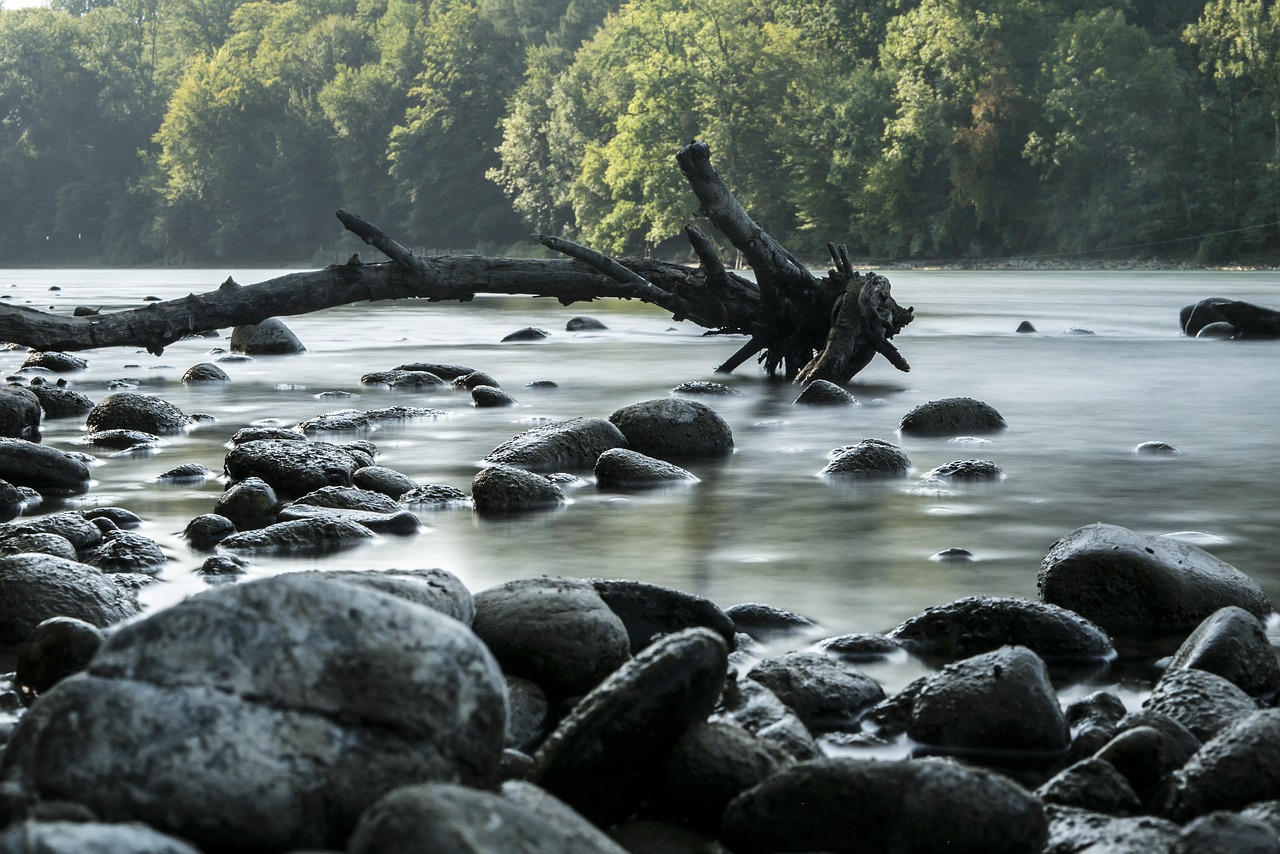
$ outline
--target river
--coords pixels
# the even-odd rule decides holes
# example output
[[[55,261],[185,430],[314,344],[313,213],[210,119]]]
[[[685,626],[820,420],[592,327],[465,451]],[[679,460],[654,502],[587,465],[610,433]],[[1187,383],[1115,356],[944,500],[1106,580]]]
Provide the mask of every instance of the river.
[[[225,484],[214,479],[197,488],[160,485],[156,476],[182,463],[201,463],[219,473],[230,435],[249,424],[286,424],[337,409],[411,404],[444,410],[446,416],[364,435],[381,450],[380,462],[422,483],[445,483],[467,490],[481,458],[492,448],[542,419],[608,415],[620,406],[665,395],[684,380],[716,380],[732,385],[742,396],[702,398],[732,425],[737,451],[725,462],[687,464],[703,480],[689,488],[625,494],[596,490],[587,471],[565,508],[504,520],[478,518],[468,511],[422,512],[422,532],[319,558],[255,557],[245,579],[309,568],[445,568],[475,591],[505,580],[539,574],[639,579],[701,594],[723,606],[755,600],[798,612],[820,624],[823,635],[886,631],[925,608],[970,595],[1035,597],[1039,563],[1055,539],[1082,525],[1102,521],[1149,534],[1177,533],[1254,577],[1274,601],[1280,600],[1280,455],[1275,452],[1280,399],[1274,392],[1280,343],[1195,340],[1178,334],[1179,308],[1209,295],[1280,305],[1280,272],[953,272],[902,271],[889,273],[898,302],[916,307],[916,319],[895,341],[914,369],[902,374],[879,358],[848,387],[861,404],[836,408],[793,406],[797,388],[768,380],[753,362],[725,377],[712,370],[739,345],[637,302],[609,301],[564,307],[549,299],[480,297],[468,304],[366,303],[285,319],[309,350],[304,354],[222,364],[231,382],[186,388],[179,378],[192,364],[216,359],[227,339],[184,339],[158,357],[126,347],[91,351],[88,370],[68,377],[73,387],[98,401],[111,381],[127,378],[189,413],[211,413],[217,421],[175,438],[151,458],[99,456],[91,491],[70,506],[119,505],[134,511],[170,557],[157,582],[140,593],[150,612],[204,589],[210,583],[194,571],[205,558],[179,536],[190,518],[210,510]],[[117,309],[213,289],[229,275],[246,285],[287,271],[247,270],[0,270],[0,297],[67,314],[77,305]],[[997,484],[951,487],[950,494],[913,488],[916,480],[839,485],[816,477],[831,450],[867,437],[890,440],[905,447],[918,474],[957,458],[982,457],[998,462],[1008,476]],[[360,385],[360,375],[410,362],[447,362],[487,371],[520,403],[512,409],[475,409],[465,392],[407,392]],[[926,400],[960,396],[982,399],[1002,412],[1010,428],[979,446],[896,435],[900,417]],[[42,441],[63,450],[81,450],[82,420],[47,420]],[[897,661],[870,670],[891,692],[924,671],[919,663]],[[504,335],[528,325],[549,330],[552,337],[537,343],[500,343]],[[1132,449],[1149,439],[1171,443],[1183,454],[1140,458]],[[606,331],[568,333],[565,321],[582,313],[600,319]],[[931,559],[948,547],[968,549],[975,560],[959,563]],[[6,376],[23,362],[22,351],[0,353]],[[1109,683],[1105,671],[1066,694]],[[525,385],[551,379],[558,388],[536,392]],[[316,396],[332,390],[359,396],[337,401]],[[1023,319],[1035,324],[1037,334],[1014,334]],[[1142,694],[1142,684],[1126,688],[1131,701]]]

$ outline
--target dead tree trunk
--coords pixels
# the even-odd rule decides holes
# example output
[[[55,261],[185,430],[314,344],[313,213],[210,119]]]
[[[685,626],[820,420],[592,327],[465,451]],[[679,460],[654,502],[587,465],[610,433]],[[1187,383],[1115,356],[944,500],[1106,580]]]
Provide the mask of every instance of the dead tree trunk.
[[[0,339],[42,350],[81,350],[111,346],[141,346],[157,354],[174,341],[204,331],[261,322],[269,317],[297,315],[360,301],[412,298],[469,302],[477,293],[550,296],[565,304],[602,298],[638,299],[659,306],[679,320],[689,319],[716,334],[746,335],[748,341],[717,369],[728,373],[758,354],[768,373],[804,382],[823,379],[842,384],[865,367],[878,351],[902,371],[910,368],[889,340],[912,319],[912,309],[896,305],[885,277],[855,272],[843,247],[828,246],[835,266],[821,281],[752,220],[711,166],[709,146],[695,141],[681,150],[676,159],[701,205],[700,210],[744,257],[755,273],[755,282],[726,270],[711,240],[691,224],[685,230],[701,268],[641,259],[614,259],[560,238],[535,235],[536,239],[568,259],[519,259],[461,256],[426,258],[416,255],[363,219],[342,210],[337,215],[346,228],[390,257],[390,263],[365,264],[355,255],[346,263],[243,287],[229,279],[215,291],[119,312],[82,317],[68,317],[16,306],[0,305]]]

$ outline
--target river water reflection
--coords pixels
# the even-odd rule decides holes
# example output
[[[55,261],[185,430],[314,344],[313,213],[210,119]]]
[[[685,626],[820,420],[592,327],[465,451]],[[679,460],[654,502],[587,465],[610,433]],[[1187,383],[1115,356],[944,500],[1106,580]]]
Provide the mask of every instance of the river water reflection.
[[[1273,600],[1280,599],[1280,455],[1275,453],[1280,397],[1274,393],[1280,343],[1191,340],[1178,335],[1179,307],[1210,295],[1280,305],[1280,274],[1215,272],[911,272],[890,273],[898,302],[915,306],[918,319],[895,340],[914,370],[904,375],[879,358],[849,386],[862,403],[852,408],[795,407],[796,387],[767,381],[754,363],[725,378],[712,370],[738,346],[641,304],[615,301],[565,307],[546,299],[481,297],[468,304],[364,303],[285,320],[307,346],[306,354],[223,364],[232,381],[222,386],[183,387],[182,372],[229,343],[224,339],[183,340],[158,357],[123,347],[89,352],[89,371],[69,377],[74,387],[96,401],[121,377],[191,413],[211,413],[218,421],[176,438],[151,458],[101,457],[91,492],[75,505],[123,505],[146,520],[141,532],[162,543],[170,562],[141,598],[152,612],[207,587],[195,570],[207,556],[189,548],[179,535],[189,518],[210,511],[224,484],[214,479],[197,488],[158,485],[157,475],[184,462],[221,471],[228,438],[241,427],[267,422],[289,425],[330,410],[407,404],[442,409],[447,416],[363,435],[380,448],[380,462],[422,483],[447,483],[467,490],[480,458],[501,442],[544,418],[602,417],[627,404],[664,395],[684,380],[719,380],[742,395],[704,399],[732,425],[737,451],[728,461],[689,465],[702,483],[668,491],[624,494],[598,490],[588,478],[564,509],[495,522],[466,511],[422,513],[423,531],[322,558],[254,558],[247,578],[309,568],[445,568],[475,591],[504,580],[535,575],[605,576],[650,581],[701,594],[723,606],[758,600],[806,614],[828,634],[886,631],[928,606],[980,594],[1035,598],[1039,562],[1055,539],[1080,526],[1102,520],[1147,534],[1180,533],[1255,578]],[[0,297],[68,313],[78,304],[119,308],[213,289],[229,275],[246,284],[281,275],[280,270],[0,270]],[[981,456],[998,462],[1008,477],[996,485],[913,491],[914,480],[839,485],[815,477],[832,449],[869,436],[901,443],[919,474],[952,460]],[[489,372],[520,402],[512,409],[475,409],[467,393],[398,391],[360,386],[360,375],[414,361],[458,363]],[[901,437],[895,431],[902,414],[925,401],[958,395],[985,400],[1004,414],[1010,428],[985,446]],[[78,451],[82,420],[46,421],[45,443]],[[872,673],[891,691],[923,671],[920,664],[897,662]],[[1138,458],[1132,448],[1148,439],[1168,442],[1184,452],[1174,457]],[[500,344],[502,336],[529,325],[553,332],[538,343]],[[609,329],[569,334],[564,324],[578,313],[600,318]],[[976,559],[961,564],[930,559],[948,547],[968,549]],[[6,376],[18,369],[23,352],[0,353]],[[330,390],[359,395],[344,401],[316,397]],[[1022,319],[1035,324],[1037,334],[1014,334]],[[537,392],[524,386],[541,379],[559,387]]]

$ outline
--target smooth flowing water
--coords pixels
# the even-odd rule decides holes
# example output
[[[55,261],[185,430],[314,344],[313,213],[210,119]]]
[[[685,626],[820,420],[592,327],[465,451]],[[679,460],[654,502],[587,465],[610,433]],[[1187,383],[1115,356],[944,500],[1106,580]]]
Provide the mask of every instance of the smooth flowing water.
[[[362,435],[380,448],[380,463],[419,481],[468,488],[482,456],[540,419],[608,415],[620,406],[669,394],[683,380],[716,380],[733,386],[742,396],[703,398],[732,426],[737,450],[728,461],[687,465],[703,480],[692,487],[628,494],[598,490],[585,471],[568,507],[495,522],[464,511],[424,512],[422,532],[323,557],[254,557],[247,578],[309,568],[445,568],[476,591],[505,580],[536,575],[604,576],[649,581],[704,595],[723,606],[755,600],[806,614],[827,634],[886,631],[927,607],[978,594],[1035,597],[1039,563],[1055,538],[1099,520],[1150,534],[1177,533],[1245,571],[1280,601],[1280,456],[1275,452],[1280,399],[1274,392],[1280,343],[1194,340],[1178,334],[1178,309],[1209,295],[1280,304],[1280,274],[1216,272],[912,272],[891,272],[895,297],[918,317],[895,341],[914,368],[904,375],[879,358],[849,386],[861,405],[838,408],[793,406],[798,388],[766,379],[754,363],[727,377],[712,370],[739,345],[637,303],[610,301],[565,307],[546,299],[481,297],[468,304],[364,303],[285,320],[309,349],[306,354],[223,364],[229,384],[184,387],[181,375],[227,340],[180,341],[158,357],[123,347],[88,352],[89,369],[68,379],[95,402],[108,394],[107,383],[127,377],[189,413],[211,413],[218,421],[175,438],[152,458],[100,456],[91,491],[71,506],[122,505],[147,520],[141,532],[163,544],[170,561],[141,598],[154,611],[207,587],[195,570],[208,555],[191,550],[179,534],[190,518],[210,510],[225,484],[215,479],[197,488],[160,485],[156,476],[180,463],[201,463],[219,473],[230,435],[249,424],[286,424],[338,409],[411,405],[438,408],[448,415]],[[0,297],[68,314],[77,304],[114,309],[213,289],[230,274],[242,283],[265,281],[280,270],[0,270]],[[991,458],[1008,474],[1001,483],[939,491],[915,489],[915,480],[844,484],[816,477],[831,450],[869,436],[902,444],[919,474],[954,459]],[[407,392],[360,385],[361,374],[416,361],[457,363],[489,372],[520,402],[510,409],[475,409],[467,392]],[[926,401],[959,395],[984,400],[1002,412],[1010,427],[984,446],[898,436],[895,429],[904,413]],[[65,450],[80,450],[81,420],[47,420],[43,442]],[[919,664],[896,662],[873,673],[890,691],[922,672]],[[1133,447],[1146,440],[1163,440],[1184,451],[1173,457],[1137,457]],[[504,335],[527,325],[550,330],[551,338],[537,343],[499,343]],[[586,313],[607,323],[607,331],[568,334],[565,322]],[[976,560],[961,564],[930,559],[948,547],[968,549]],[[15,373],[25,353],[0,353],[6,376]],[[329,390],[360,395],[337,402],[316,397]],[[1035,324],[1038,334],[1014,334],[1022,319]],[[559,387],[541,392],[524,386],[549,379]],[[1095,335],[1063,334],[1077,326]]]

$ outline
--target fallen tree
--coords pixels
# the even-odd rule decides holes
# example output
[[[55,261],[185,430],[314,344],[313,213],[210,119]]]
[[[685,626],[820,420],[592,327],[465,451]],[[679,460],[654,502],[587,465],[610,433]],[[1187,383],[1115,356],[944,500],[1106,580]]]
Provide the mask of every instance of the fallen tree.
[[[755,282],[726,269],[709,237],[690,223],[684,229],[701,267],[644,259],[615,259],[561,238],[535,234],[534,239],[568,258],[520,259],[468,256],[419,257],[373,225],[346,210],[337,212],[343,226],[392,260],[366,264],[354,255],[347,263],[243,286],[229,279],[214,291],[113,313],[70,317],[18,306],[0,306],[0,339],[45,351],[74,351],[113,346],[140,346],[155,354],[181,338],[210,330],[258,323],[270,317],[299,315],[359,301],[417,298],[433,301],[470,301],[477,293],[547,296],[566,304],[603,298],[640,299],[710,330],[708,334],[746,336],[748,341],[716,369],[727,373],[756,356],[769,374],[803,382],[823,379],[842,384],[860,371],[879,353],[904,372],[910,367],[890,341],[913,318],[912,309],[896,305],[886,277],[855,271],[845,248],[828,245],[834,267],[820,280],[750,217],[713,168],[708,145],[694,141],[680,150],[676,160],[701,206],[698,212],[721,232],[754,270]]]

